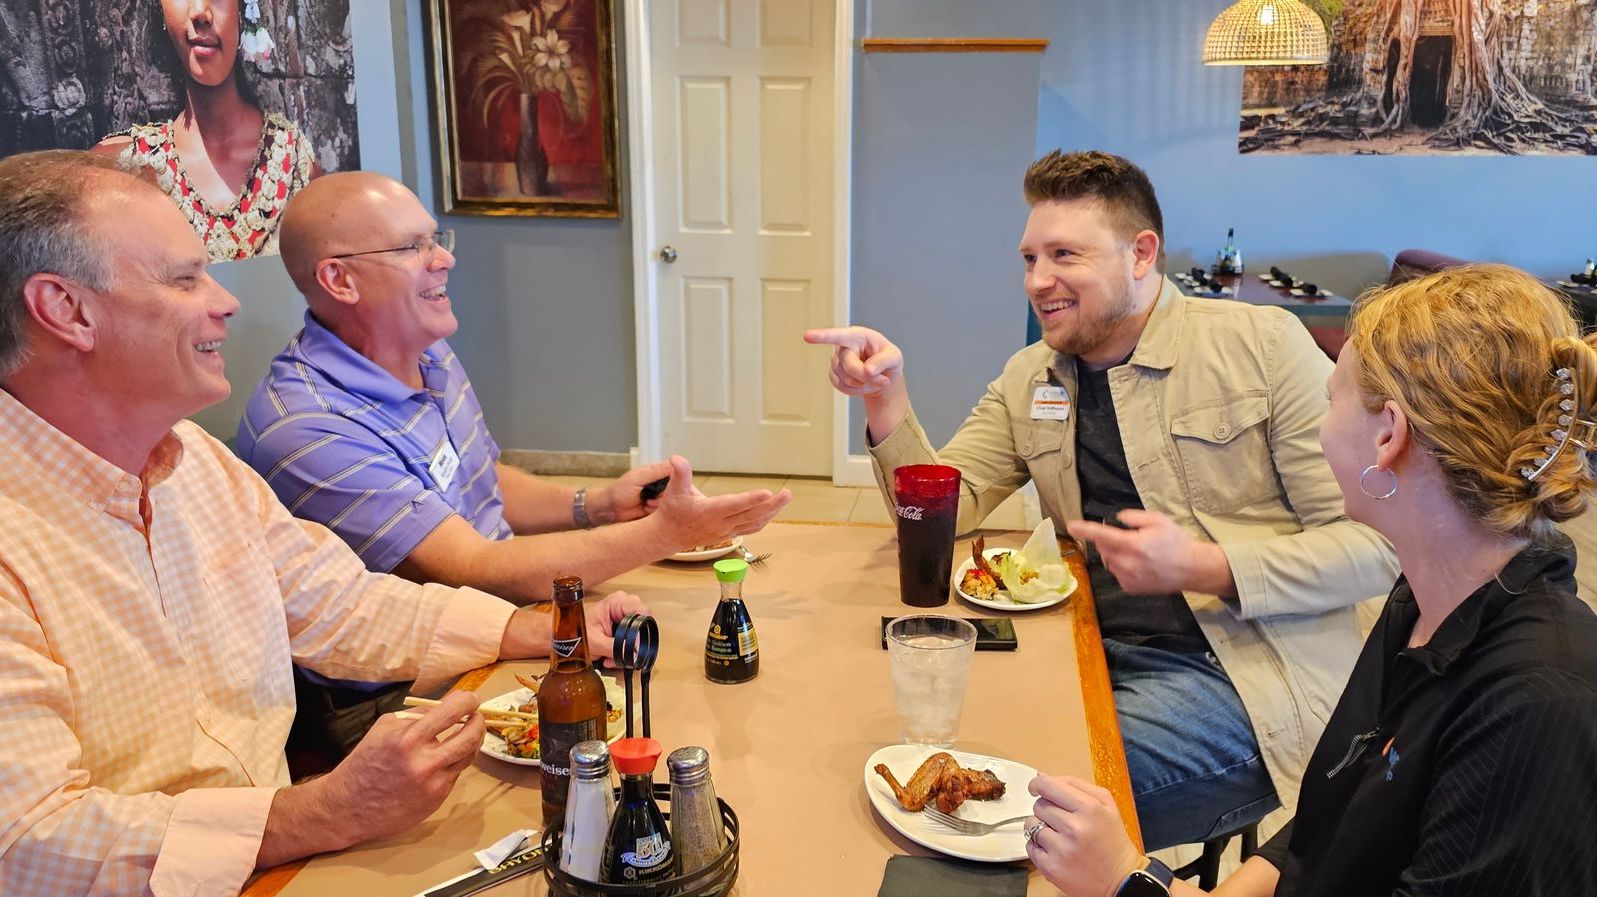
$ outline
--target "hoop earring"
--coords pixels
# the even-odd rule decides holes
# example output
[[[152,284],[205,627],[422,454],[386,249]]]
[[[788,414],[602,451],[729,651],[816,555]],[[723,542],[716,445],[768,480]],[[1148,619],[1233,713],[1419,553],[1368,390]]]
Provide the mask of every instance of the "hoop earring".
[[[1394,472],[1380,468],[1376,465],[1370,465],[1363,470],[1359,479],[1360,490],[1367,496],[1376,500],[1385,500],[1391,498],[1398,490],[1399,485],[1397,476]],[[1366,484],[1366,480],[1370,473],[1378,470],[1384,470],[1391,478],[1391,487],[1383,494],[1372,493]]]

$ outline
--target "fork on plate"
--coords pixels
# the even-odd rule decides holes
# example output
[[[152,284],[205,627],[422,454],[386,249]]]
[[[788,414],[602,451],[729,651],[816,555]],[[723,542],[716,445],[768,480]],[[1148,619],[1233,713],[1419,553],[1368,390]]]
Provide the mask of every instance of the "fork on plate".
[[[929,819],[960,834],[978,836],[988,834],[1001,827],[1029,819],[1030,814],[1013,817],[996,822],[986,823],[965,819],[942,812],[929,803],[922,811]]]

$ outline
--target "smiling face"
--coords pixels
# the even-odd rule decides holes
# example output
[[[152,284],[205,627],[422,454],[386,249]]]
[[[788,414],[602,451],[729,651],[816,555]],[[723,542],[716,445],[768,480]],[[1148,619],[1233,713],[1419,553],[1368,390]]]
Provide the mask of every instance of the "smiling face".
[[[95,382],[106,394],[126,397],[126,405],[168,426],[228,397],[230,392],[220,348],[227,337],[227,318],[238,311],[238,301],[208,274],[209,254],[187,221],[163,193],[144,185],[102,191],[87,211],[89,220],[109,223],[96,234],[113,264],[111,282],[105,291],[85,291],[83,314],[94,324],[95,339],[89,362]],[[141,222],[137,229],[119,225],[126,219]]]
[[[364,321],[366,332],[382,335],[383,341],[420,351],[452,335],[458,327],[446,286],[455,261],[452,254],[430,240],[438,224],[409,190],[394,182],[376,183],[358,199],[367,212],[356,219],[359,223],[346,235],[347,253],[394,247],[421,246],[421,250],[404,250],[361,255],[341,260],[350,270],[360,296],[352,311]]]
[[[1139,263],[1132,245],[1113,228],[1101,201],[1090,198],[1037,202],[1032,208],[1019,250],[1025,266],[1025,288],[1043,332],[1043,340],[1057,351],[1073,355],[1088,355],[1134,322],[1138,308],[1134,285]]]
[[[237,0],[162,0],[165,25],[170,40],[188,78],[201,85],[212,87],[222,84],[233,72],[240,41],[239,9]]]

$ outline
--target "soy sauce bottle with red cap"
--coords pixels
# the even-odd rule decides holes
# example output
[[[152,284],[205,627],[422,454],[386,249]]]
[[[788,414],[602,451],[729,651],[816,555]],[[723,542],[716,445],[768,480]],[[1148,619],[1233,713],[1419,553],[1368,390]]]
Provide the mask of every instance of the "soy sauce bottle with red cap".
[[[611,748],[611,755],[622,782],[622,794],[609,828],[604,847],[601,871],[602,881],[607,883],[638,884],[668,879],[674,876],[678,865],[666,821],[654,798],[652,776],[662,750],[660,743],[652,738],[628,738],[617,741]]]

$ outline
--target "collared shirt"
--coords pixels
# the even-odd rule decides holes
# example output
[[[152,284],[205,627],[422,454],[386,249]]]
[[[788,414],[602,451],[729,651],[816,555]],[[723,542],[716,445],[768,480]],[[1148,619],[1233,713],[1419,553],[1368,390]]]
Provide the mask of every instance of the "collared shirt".
[[[283,749],[294,710],[291,662],[333,675],[379,679],[419,679],[425,689],[494,659],[513,606],[480,592],[425,586],[367,572],[346,546],[323,527],[293,519],[252,472],[192,423],[181,423],[158,445],[141,477],[129,475],[54,428],[4,392],[0,396],[0,663],[0,895],[234,894],[252,872],[274,793],[289,783]]]
[[[1575,594],[1573,546],[1566,540],[1556,548],[1526,549],[1450,613],[1424,647],[1406,647],[1420,612],[1406,580],[1400,579],[1309,764],[1295,822],[1268,843],[1260,853],[1283,872],[1276,893],[1282,897],[1305,895],[1582,895],[1597,894],[1597,618]]]
[[[392,571],[430,533],[453,514],[460,516],[491,540],[509,538],[495,466],[499,453],[462,365],[442,340],[427,350],[419,361],[424,387],[416,391],[352,348],[307,313],[304,328],[275,359],[253,394],[238,428],[236,452],[266,480],[283,504],[296,516],[325,524],[346,541],[373,571]]]

